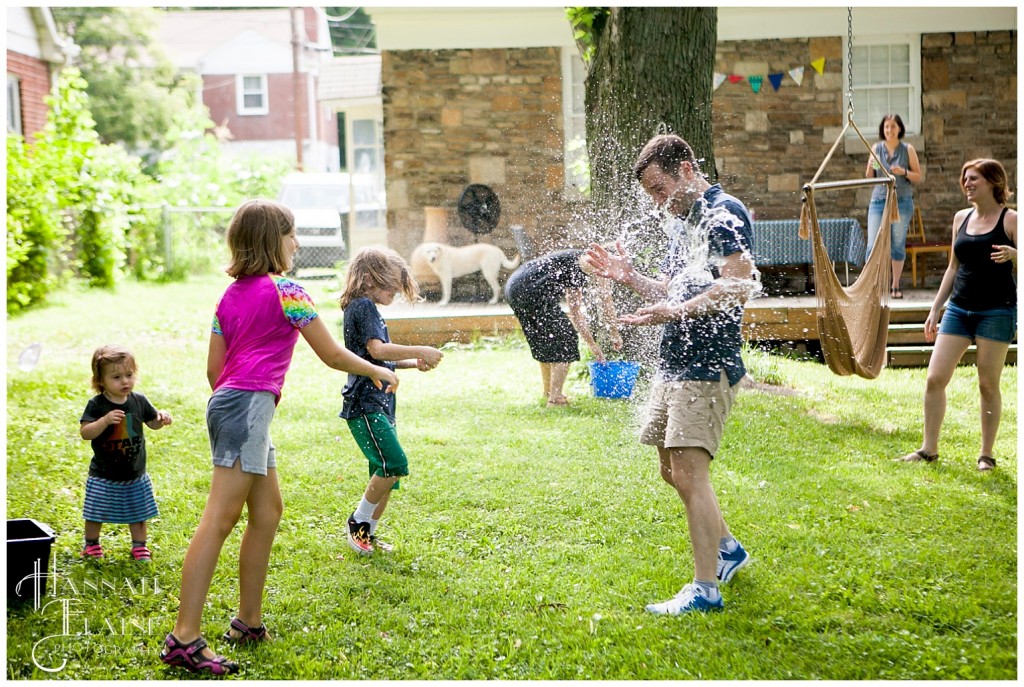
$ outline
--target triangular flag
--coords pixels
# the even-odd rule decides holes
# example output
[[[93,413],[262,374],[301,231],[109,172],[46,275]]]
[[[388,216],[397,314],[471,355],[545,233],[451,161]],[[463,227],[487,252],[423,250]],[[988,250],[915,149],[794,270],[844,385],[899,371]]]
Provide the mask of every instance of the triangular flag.
[[[767,76],[773,88],[777,93],[781,85],[782,80],[784,77],[784,73],[774,73]]]
[[[717,90],[722,84],[726,79],[726,75],[718,72],[714,72],[713,77],[713,90]]]
[[[740,82],[745,78],[738,75],[732,74],[727,77],[730,83],[735,84]]]
[[[789,70],[788,74],[790,75],[792,79],[796,82],[798,86],[802,85],[802,81],[804,72],[804,66],[800,66],[793,69]]]
[[[811,66],[816,70],[818,74],[823,74],[824,67],[825,63],[825,58],[822,57],[812,61]]]
[[[759,93],[761,87],[763,82],[763,75],[756,75],[748,77],[749,82],[754,93]]]

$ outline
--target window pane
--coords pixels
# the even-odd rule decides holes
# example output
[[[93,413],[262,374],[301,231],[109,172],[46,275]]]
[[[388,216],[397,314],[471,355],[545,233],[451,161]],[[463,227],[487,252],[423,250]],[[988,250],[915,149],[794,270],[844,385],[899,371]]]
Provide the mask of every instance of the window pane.
[[[910,63],[909,46],[903,46],[893,46],[891,53],[892,57],[891,62],[891,67],[892,83],[910,83]]]
[[[356,146],[374,146],[376,142],[375,138],[376,126],[375,120],[369,119],[353,120],[353,141]]]
[[[581,59],[577,56],[573,56],[571,60],[572,82],[572,111],[574,115],[582,115],[585,111],[585,68]]]
[[[243,104],[246,109],[253,109],[262,108],[263,104],[262,94],[247,94],[243,96]]]
[[[10,133],[23,134],[22,128],[20,108],[20,83],[18,79],[8,76],[7,89],[7,131]]]
[[[868,59],[868,49],[864,47],[855,47],[853,51],[853,76],[855,85],[866,85],[868,77],[868,69],[867,65]]]
[[[868,84],[873,85],[880,85],[890,83],[888,51],[884,46],[873,46],[870,52],[868,68],[869,72]]]
[[[910,104],[911,88],[902,87],[895,87],[889,90],[889,103],[890,111],[899,114],[904,119],[905,123],[909,116],[910,110]]]
[[[243,76],[243,91],[262,91],[262,77],[258,76]]]

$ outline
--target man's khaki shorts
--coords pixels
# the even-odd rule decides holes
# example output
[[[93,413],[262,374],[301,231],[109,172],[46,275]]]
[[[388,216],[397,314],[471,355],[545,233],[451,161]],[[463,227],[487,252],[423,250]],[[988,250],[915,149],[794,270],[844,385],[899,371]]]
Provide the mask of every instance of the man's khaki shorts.
[[[653,386],[648,404],[646,423],[640,434],[640,442],[660,448],[700,447],[708,451],[713,458],[719,446],[726,421],[736,395],[738,386],[731,386],[724,370],[718,381],[687,381],[659,382]]]

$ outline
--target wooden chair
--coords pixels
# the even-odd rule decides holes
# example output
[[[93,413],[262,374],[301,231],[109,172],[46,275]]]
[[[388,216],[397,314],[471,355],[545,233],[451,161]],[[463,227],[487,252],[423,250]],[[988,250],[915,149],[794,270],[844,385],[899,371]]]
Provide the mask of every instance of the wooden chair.
[[[913,288],[917,288],[918,284],[917,267],[917,259],[920,254],[929,253],[944,253],[948,261],[950,246],[950,242],[930,242],[926,241],[920,208],[915,204],[914,217],[908,230],[907,238],[906,253],[911,265],[911,279]]]

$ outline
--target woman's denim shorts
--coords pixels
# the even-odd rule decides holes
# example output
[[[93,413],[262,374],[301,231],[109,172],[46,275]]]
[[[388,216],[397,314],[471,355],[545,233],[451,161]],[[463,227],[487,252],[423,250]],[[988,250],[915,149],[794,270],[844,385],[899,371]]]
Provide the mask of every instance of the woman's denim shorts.
[[[969,311],[949,303],[941,319],[939,333],[969,338],[973,342],[977,337],[1004,343],[1011,343],[1016,334],[1017,322],[1017,307],[1006,307],[980,311]]]

